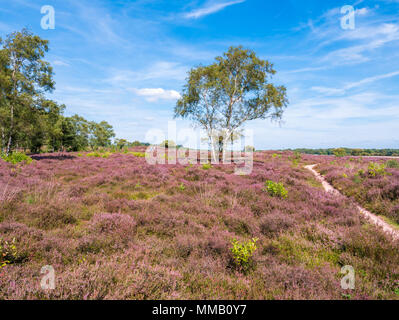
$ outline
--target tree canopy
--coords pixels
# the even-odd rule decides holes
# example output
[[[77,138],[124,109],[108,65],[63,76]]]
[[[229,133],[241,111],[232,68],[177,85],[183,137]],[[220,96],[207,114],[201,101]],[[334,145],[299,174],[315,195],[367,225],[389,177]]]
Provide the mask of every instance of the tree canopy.
[[[22,31],[11,33],[4,40],[0,39],[0,142],[1,152],[7,155],[16,149],[28,150],[32,153],[40,152],[44,146],[49,151],[67,150],[75,151],[87,148],[107,147],[112,143],[111,139],[115,136],[112,126],[105,121],[99,123],[88,121],[80,116],[65,117],[63,113],[66,107],[46,98],[45,94],[54,90],[55,84],[51,65],[43,59],[48,51],[48,41],[42,39],[24,28]]]
[[[222,56],[216,57],[215,62],[207,66],[199,66],[190,70],[186,83],[183,89],[182,96],[177,102],[174,112],[175,116],[190,119],[196,125],[207,132],[211,144],[217,145],[219,149],[223,149],[223,145],[227,138],[231,141],[238,136],[241,128],[248,120],[263,119],[280,120],[288,103],[285,86],[274,86],[269,80],[276,72],[269,61],[258,58],[254,51],[240,47],[232,47]],[[228,136],[214,140],[215,132]]]

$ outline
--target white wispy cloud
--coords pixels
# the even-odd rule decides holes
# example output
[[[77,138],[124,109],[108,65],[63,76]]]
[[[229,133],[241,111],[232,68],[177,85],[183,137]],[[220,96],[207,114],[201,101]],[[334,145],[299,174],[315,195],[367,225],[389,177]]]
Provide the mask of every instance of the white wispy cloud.
[[[219,3],[209,3],[204,6],[204,7],[196,9],[192,11],[185,14],[185,18],[192,19],[197,19],[202,17],[208,15],[215,13],[222,10],[227,7],[237,4],[245,2],[245,0],[238,0],[234,1],[231,1]]]
[[[182,81],[186,78],[187,72],[189,69],[188,67],[177,63],[165,61],[152,62],[149,66],[138,70],[129,70],[117,69],[111,70],[111,76],[103,81],[117,87],[127,87],[138,86],[138,82],[143,86],[143,82],[166,81]],[[161,84],[155,84],[157,85],[164,86]]]
[[[61,60],[54,60],[53,63],[53,65],[60,66],[70,66],[69,64]]]
[[[351,89],[363,86],[364,85],[372,83],[379,80],[387,79],[392,77],[399,76],[399,70],[392,72],[388,73],[374,76],[365,78],[361,80],[354,82],[349,83],[341,88],[333,88],[317,86],[312,87],[311,89],[320,93],[328,95],[344,94],[346,92]]]
[[[140,96],[144,97],[147,101],[151,102],[155,102],[159,100],[176,100],[180,98],[181,97],[179,93],[177,91],[173,90],[166,90],[162,88],[146,88],[138,89],[134,88],[130,90],[139,96]]]
[[[354,41],[361,41],[360,43],[348,47],[335,50],[326,55],[321,61],[324,62],[329,62],[335,64],[362,63],[370,60],[370,57],[366,54],[371,51],[380,48],[389,43],[399,40],[399,25],[390,23],[385,23],[378,26],[360,27],[351,32],[345,33],[333,40],[334,42],[343,40]],[[329,42],[333,42],[331,39]]]

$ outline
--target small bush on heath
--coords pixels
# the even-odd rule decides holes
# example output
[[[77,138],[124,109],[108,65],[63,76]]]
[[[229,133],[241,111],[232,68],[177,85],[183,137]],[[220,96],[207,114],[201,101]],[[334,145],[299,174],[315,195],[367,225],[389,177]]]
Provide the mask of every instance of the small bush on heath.
[[[388,172],[385,171],[385,164],[380,164],[371,162],[368,167],[368,173],[370,176],[375,177],[379,175],[384,175]]]
[[[277,183],[270,180],[265,183],[265,188],[262,190],[267,192],[272,196],[276,196],[280,197],[284,199],[288,197],[288,192],[285,188],[283,184],[284,183]]]
[[[18,259],[18,252],[16,246],[16,242],[15,237],[11,242],[0,239],[0,269],[8,264],[16,262]]]
[[[390,160],[388,160],[385,165],[386,165],[387,168],[399,168],[399,161],[392,159]]]
[[[141,152],[132,152],[130,153],[136,157],[145,157],[145,153]]]
[[[21,152],[14,152],[6,156],[5,154],[1,155],[1,158],[5,161],[10,163],[15,164],[19,163],[24,162],[27,164],[29,164],[33,161],[32,158]]]
[[[95,151],[97,152],[88,153],[87,156],[88,157],[96,157],[107,158],[113,153],[107,152],[103,153],[99,152]]]
[[[232,242],[232,246],[234,246],[230,249],[233,255],[234,263],[239,267],[246,271],[250,268],[251,264],[252,257],[254,253],[257,248],[256,243],[258,240],[257,238],[253,238],[253,239],[248,241],[244,243],[240,243],[237,239],[233,239]]]
[[[209,163],[205,163],[207,164],[203,164],[202,169],[207,170],[211,169],[212,167],[213,166]]]

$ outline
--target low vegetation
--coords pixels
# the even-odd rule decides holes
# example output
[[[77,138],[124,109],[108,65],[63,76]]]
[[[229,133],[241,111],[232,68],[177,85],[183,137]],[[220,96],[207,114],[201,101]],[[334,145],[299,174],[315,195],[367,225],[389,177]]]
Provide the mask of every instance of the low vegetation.
[[[398,161],[394,159],[389,160],[377,159],[354,158],[346,157],[332,162],[324,161],[318,168],[321,173],[326,176],[327,180],[339,190],[356,201],[368,210],[387,218],[397,224],[399,223],[399,170]]]
[[[348,294],[353,299],[397,299],[399,254],[398,245],[378,228],[363,219],[351,202],[327,194],[314,182],[312,173],[302,167],[321,158],[303,155],[296,166],[292,165],[293,153],[284,152],[273,158],[273,152],[256,152],[253,171],[247,176],[233,175],[234,165],[215,165],[204,171],[201,164],[179,165],[149,165],[144,158],[134,156],[131,152],[143,153],[143,147],[126,152],[116,152],[105,158],[80,156],[76,153],[34,155],[35,161],[28,165],[14,165],[0,160],[0,236],[2,240],[0,282],[0,299],[295,299],[344,299]],[[388,186],[395,183],[396,169],[385,168],[390,175],[357,177],[361,182],[353,182],[359,169],[367,170],[369,163],[365,161],[340,159],[331,164],[329,158],[319,168],[332,180],[351,182],[354,188],[365,190],[364,184],[380,182],[388,196]],[[54,290],[46,291],[40,288],[40,269],[46,265],[54,266],[57,284]],[[347,291],[341,288],[341,267],[349,264],[356,270],[356,289]],[[265,181],[270,181],[271,190],[279,190],[274,197],[265,190]],[[288,191],[288,197],[284,197],[283,189]]]

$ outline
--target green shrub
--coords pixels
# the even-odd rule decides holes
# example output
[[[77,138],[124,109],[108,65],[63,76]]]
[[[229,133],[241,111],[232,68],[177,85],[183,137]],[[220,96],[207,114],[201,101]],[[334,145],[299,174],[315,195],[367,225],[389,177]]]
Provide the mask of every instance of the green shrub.
[[[96,151],[95,152],[89,153],[85,156],[90,157],[107,158],[111,155],[113,154],[109,152],[102,153],[104,152],[100,152]]]
[[[32,158],[31,158],[25,154],[20,152],[14,152],[6,156],[5,154],[1,155],[1,158],[5,161],[10,163],[15,164],[22,162],[26,162],[24,163],[29,164],[33,161]]]
[[[231,243],[233,247],[230,249],[232,253],[234,262],[236,266],[241,268],[246,271],[250,268],[251,264],[252,257],[254,253],[257,248],[256,243],[258,240],[257,238],[253,238],[253,239],[248,241],[245,243],[239,243],[237,239],[233,239]]]
[[[346,156],[346,150],[342,148],[338,148],[333,150],[333,154],[337,157],[342,157]]]
[[[388,160],[385,165],[386,165],[387,168],[399,168],[399,161],[392,159],[390,160]]]
[[[130,153],[136,157],[145,157],[145,153],[141,152],[132,152]]]
[[[358,170],[358,172],[356,174],[356,176],[364,176],[365,175],[365,171],[362,169]]]
[[[280,197],[284,199],[288,197],[288,192],[285,188],[283,184],[284,183],[277,183],[270,180],[267,180],[265,184],[265,188],[262,190],[267,192],[272,196],[276,196]]]
[[[388,173],[385,170],[385,164],[380,164],[371,162],[368,167],[368,173],[369,175],[374,177],[378,175],[384,175]]]
[[[165,140],[159,145],[166,148],[174,148],[176,147],[176,143],[174,141],[170,140]]]
[[[15,243],[16,242],[15,237],[11,242],[0,240],[0,269],[8,264],[16,262],[18,259],[18,254],[17,249]]]
[[[212,167],[213,166],[209,163],[205,163],[207,164],[203,164],[202,169],[207,170],[211,169]]]

